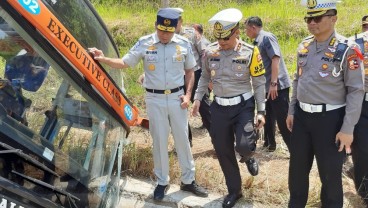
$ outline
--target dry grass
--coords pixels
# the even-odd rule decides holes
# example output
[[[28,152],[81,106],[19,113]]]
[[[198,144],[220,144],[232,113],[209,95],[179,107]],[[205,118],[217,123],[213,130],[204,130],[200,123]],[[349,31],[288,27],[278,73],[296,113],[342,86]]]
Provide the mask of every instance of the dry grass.
[[[281,142],[281,138],[278,138],[278,149],[272,153],[267,152],[263,150],[259,141],[256,157],[259,161],[260,169],[259,175],[254,177],[249,174],[245,165],[240,164],[242,179],[242,183],[244,198],[241,200],[244,202],[262,204],[262,207],[287,207],[289,197],[288,186],[288,164],[289,154],[285,145]],[[195,128],[200,126],[198,118],[190,118],[193,132],[193,145],[192,152],[195,159],[196,169],[196,179],[198,183],[206,187],[211,192],[215,192],[226,195],[227,191],[225,181],[209,136],[206,130]],[[128,174],[134,177],[141,177],[154,179],[151,145],[152,141],[149,135],[148,131],[137,128],[134,128],[129,136],[131,143],[125,150],[124,165],[123,169],[125,174]],[[310,175],[310,182],[309,199],[307,207],[320,207],[320,201],[319,197],[321,185],[319,179],[315,162]],[[363,207],[360,197],[356,195],[353,182],[350,178],[343,176],[344,193],[345,197],[344,203],[344,207]],[[173,152],[174,146],[171,138],[169,144],[170,166],[170,173],[171,183],[180,184],[180,168],[176,156]]]

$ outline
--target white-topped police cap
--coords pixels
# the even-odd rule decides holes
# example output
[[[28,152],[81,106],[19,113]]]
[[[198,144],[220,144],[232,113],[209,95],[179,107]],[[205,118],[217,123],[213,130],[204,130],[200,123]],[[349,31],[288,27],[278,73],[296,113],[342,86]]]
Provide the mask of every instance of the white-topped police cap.
[[[306,17],[311,17],[324,15],[328,10],[335,9],[335,11],[337,7],[335,6],[341,1],[339,0],[302,0],[301,3],[301,5],[307,7],[307,13]]]
[[[238,24],[241,20],[243,16],[241,11],[237,9],[233,8],[229,8],[221,11],[215,14],[209,21],[210,24],[214,25],[214,27],[213,34],[215,38],[225,38],[231,35],[233,29],[238,26]]]
[[[174,32],[178,22],[178,17],[179,19],[180,15],[175,9],[171,8],[163,8],[159,10],[157,14],[157,19],[156,23],[157,25],[157,29],[162,30],[160,31]]]

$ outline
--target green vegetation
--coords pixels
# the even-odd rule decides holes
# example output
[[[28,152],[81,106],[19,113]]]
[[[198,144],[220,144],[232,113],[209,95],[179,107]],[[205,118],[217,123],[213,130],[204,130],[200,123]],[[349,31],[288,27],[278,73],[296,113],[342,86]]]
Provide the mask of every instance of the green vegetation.
[[[222,1],[216,0],[170,0],[170,6],[175,7],[182,7],[184,10],[183,16],[185,24],[200,23],[204,25],[205,30],[205,34],[211,41],[215,41],[211,36],[211,28],[208,21],[215,13],[223,9],[232,7],[240,9],[243,13],[244,18],[256,15],[261,17],[264,23],[264,29],[272,32],[278,37],[287,66],[291,76],[295,70],[295,55],[297,46],[300,41],[309,34],[303,19],[306,9],[301,6],[299,0],[229,0]],[[141,36],[149,34],[154,31],[154,23],[157,11],[161,4],[159,0],[150,0],[146,1],[142,0],[94,0],[92,2],[101,16],[107,24],[119,48],[121,55],[125,54]],[[360,24],[361,18],[366,12],[366,0],[345,0],[338,4],[338,17],[337,30],[341,35],[350,36],[360,31]],[[139,101],[133,97],[142,95],[143,89],[135,83],[137,78],[142,72],[142,65],[138,65],[135,69],[126,69],[125,84],[128,96],[137,101]],[[245,33],[240,36],[246,41]]]

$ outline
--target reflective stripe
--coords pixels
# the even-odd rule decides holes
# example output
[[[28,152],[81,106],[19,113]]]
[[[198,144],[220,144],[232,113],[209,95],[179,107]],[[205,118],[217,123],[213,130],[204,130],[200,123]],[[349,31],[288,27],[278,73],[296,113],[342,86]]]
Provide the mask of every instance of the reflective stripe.
[[[216,104],[217,103],[222,106],[231,106],[239,104],[241,101],[241,97],[239,96],[243,96],[244,100],[247,100],[253,96],[253,94],[252,92],[248,92],[243,94],[242,95],[230,98],[227,98],[215,97]]]
[[[326,111],[330,111],[333,110],[338,109],[345,106],[347,104],[335,105],[325,104],[317,105],[305,103],[299,101],[299,105],[302,110],[309,113],[318,113],[323,112],[323,106],[326,106]]]

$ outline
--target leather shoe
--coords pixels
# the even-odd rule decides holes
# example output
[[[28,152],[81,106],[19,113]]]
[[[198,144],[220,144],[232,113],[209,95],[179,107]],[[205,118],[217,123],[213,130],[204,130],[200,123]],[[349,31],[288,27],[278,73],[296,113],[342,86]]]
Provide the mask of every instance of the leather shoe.
[[[249,172],[252,176],[254,176],[258,175],[258,165],[257,161],[253,158],[251,158],[249,159],[245,162],[247,166],[247,168]]]
[[[154,200],[161,201],[164,197],[165,194],[169,188],[169,185],[157,185],[154,191],[153,198]]]
[[[229,208],[233,207],[236,203],[242,196],[242,194],[240,193],[236,194],[228,194],[225,198],[222,204],[222,207],[225,208]]]
[[[194,181],[190,184],[185,184],[181,183],[181,187],[180,188],[181,190],[190,192],[196,195],[196,196],[203,197],[208,197],[208,193],[207,190],[206,190],[202,187],[195,183],[195,181]]]

